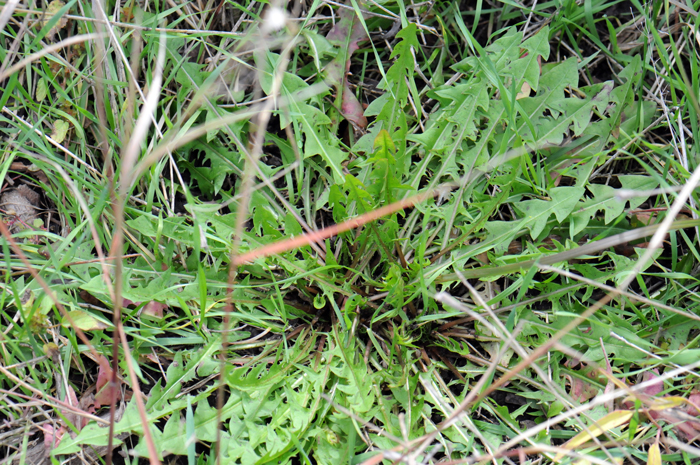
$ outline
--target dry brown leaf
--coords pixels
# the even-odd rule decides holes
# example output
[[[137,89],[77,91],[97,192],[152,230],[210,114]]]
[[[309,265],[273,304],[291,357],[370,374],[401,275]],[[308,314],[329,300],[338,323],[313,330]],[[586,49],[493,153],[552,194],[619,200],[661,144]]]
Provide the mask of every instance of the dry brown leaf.
[[[38,23],[40,29],[47,25],[56,14],[65,6],[65,2],[61,0],[53,0],[47,7],[45,14],[45,18]],[[46,39],[51,40],[55,36],[57,32],[64,28],[67,24],[68,20],[66,17],[61,17],[47,33],[46,35]]]
[[[169,305],[155,301],[149,301],[143,308],[143,313],[159,319],[163,317],[164,309],[168,308]]]
[[[104,405],[109,405],[111,402],[113,392],[118,401],[121,397],[121,390],[117,389],[111,388],[109,384],[112,374],[111,368],[109,370],[102,366],[100,366],[98,372],[98,376],[96,384],[96,392],[94,400],[96,409]]]
[[[524,98],[529,97],[531,92],[531,87],[527,82],[523,82],[523,84],[520,91],[516,96],[516,100],[518,100]]]
[[[26,185],[23,184],[16,189],[7,192],[0,197],[0,209],[7,215],[11,217],[8,222],[9,231],[14,234],[25,229],[32,226],[34,222],[38,217],[38,211],[40,199],[40,195]]]

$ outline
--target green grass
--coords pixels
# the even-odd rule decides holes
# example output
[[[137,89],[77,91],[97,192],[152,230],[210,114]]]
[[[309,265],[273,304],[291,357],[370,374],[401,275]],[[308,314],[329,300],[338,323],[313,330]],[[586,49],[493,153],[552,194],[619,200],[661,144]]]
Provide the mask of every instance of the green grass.
[[[78,458],[89,463],[410,463],[695,463],[699,456],[700,312],[698,308],[698,153],[694,142],[699,130],[697,24],[699,3],[616,1],[490,2],[304,2],[281,10],[262,2],[134,2],[101,4],[77,1],[2,7],[0,43],[0,152],[2,239],[0,323],[0,463],[38,463],[45,454],[55,463]],[[22,216],[6,195],[23,184],[41,196],[33,216]]]

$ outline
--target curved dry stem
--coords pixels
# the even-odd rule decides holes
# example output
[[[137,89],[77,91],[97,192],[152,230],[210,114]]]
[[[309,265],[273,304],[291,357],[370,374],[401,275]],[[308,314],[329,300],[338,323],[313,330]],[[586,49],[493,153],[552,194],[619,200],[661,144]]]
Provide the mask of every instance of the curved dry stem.
[[[78,202],[88,224],[98,258],[97,260],[100,264],[101,269],[104,282],[112,299],[115,298],[111,279],[107,265],[107,261],[110,257],[105,257],[102,248],[101,243],[94,220],[91,215],[86,200],[69,175],[58,163],[40,154],[32,152],[31,153],[18,146],[19,151],[53,166],[52,167],[58,172],[69,187]]]
[[[291,40],[285,48],[278,63],[269,97],[265,102],[258,115],[257,128],[252,152],[246,160],[241,191],[242,197],[237,210],[233,241],[230,254],[231,258],[229,268],[222,336],[221,364],[217,400],[217,427],[216,456],[217,464],[220,464],[221,430],[220,425],[222,420],[221,415],[224,403],[224,389],[227,365],[226,356],[228,345],[228,333],[230,329],[230,314],[233,309],[233,285],[237,270],[235,259],[241,244],[244,225],[247,220],[249,205],[257,163],[261,155],[270,117],[277,103],[277,97],[280,92],[284,76],[295,41]],[[261,30],[261,39],[264,44],[266,38],[265,32]]]
[[[75,44],[101,38],[105,35],[92,33],[91,34],[87,34],[71,37],[41,50],[27,57],[1,73],[0,74],[0,82],[11,75],[18,71],[25,66],[38,59],[61,49]]]
[[[165,58],[166,41],[165,34],[161,34],[157,61],[153,79],[147,98],[143,106],[131,137],[122,154],[120,175],[121,180],[114,208],[115,230],[111,250],[111,255],[119,255],[123,246],[124,230],[124,212],[125,204],[132,181],[133,170],[139,155],[141,144],[148,133],[160,96]],[[132,363],[129,345],[124,332],[121,320],[121,299],[123,264],[122,260],[117,260],[115,272],[115,294],[113,314],[113,322],[115,329],[113,333],[113,365],[111,380],[112,387],[117,387],[118,347],[120,342],[123,348],[132,388],[135,396],[139,414],[144,431],[144,437],[148,451],[151,465],[159,465],[158,453],[152,438],[138,379]],[[112,396],[110,400],[110,424],[107,465],[111,464],[114,427],[114,418],[116,406],[116,397]]]
[[[243,110],[203,124],[195,127],[189,130],[183,135],[179,137],[175,135],[163,141],[142,159],[137,165],[134,171],[132,183],[139,179],[142,174],[154,163],[158,161],[162,156],[199,138],[214,130],[251,118],[258,114],[264,106],[264,104],[259,104],[247,110]],[[281,97],[276,101],[278,109],[290,105],[293,101],[298,99],[302,100],[310,98],[326,91],[328,87],[324,84],[315,84],[289,97]]]
[[[10,19],[18,4],[19,4],[19,0],[8,0],[0,13],[0,31],[3,31],[5,27]]]

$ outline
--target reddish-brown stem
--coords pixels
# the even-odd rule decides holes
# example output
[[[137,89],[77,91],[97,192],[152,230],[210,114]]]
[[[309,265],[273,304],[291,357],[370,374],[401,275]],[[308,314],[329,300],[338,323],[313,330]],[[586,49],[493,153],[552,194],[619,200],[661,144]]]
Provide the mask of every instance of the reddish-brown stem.
[[[314,243],[320,242],[326,239],[376,220],[382,217],[413,206],[430,198],[437,194],[437,190],[430,190],[390,204],[341,223],[329,226],[319,231],[312,231],[299,236],[279,241],[250,251],[235,257],[232,264],[236,266],[251,262],[256,259],[281,253]]]

